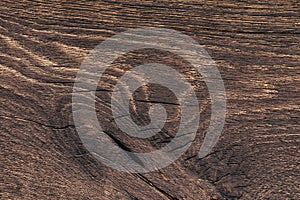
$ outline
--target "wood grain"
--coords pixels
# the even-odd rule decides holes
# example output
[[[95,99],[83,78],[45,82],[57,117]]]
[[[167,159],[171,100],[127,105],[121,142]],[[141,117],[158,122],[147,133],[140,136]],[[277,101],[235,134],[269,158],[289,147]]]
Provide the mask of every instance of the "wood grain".
[[[279,1],[201,1],[117,1],[113,0],[97,1],[44,1],[40,0],[26,1],[2,0],[0,4],[0,75],[1,179],[1,199],[300,199],[299,143],[300,89],[300,31],[299,2],[295,0]],[[187,78],[194,84],[201,107],[201,121],[196,139],[186,154],[170,166],[157,172],[133,175],[109,169],[90,155],[81,144],[72,119],[71,94],[76,74],[82,61],[93,48],[108,37],[131,28],[144,27],[148,26],[171,28],[182,32],[192,37],[202,45],[216,62],[225,84],[227,95],[227,112],[226,123],[220,140],[210,155],[200,160],[196,156],[209,122],[210,114],[210,104],[207,90],[204,83],[191,81],[202,77],[187,70],[183,70]],[[114,80],[118,76],[116,66],[123,69],[146,60],[157,59],[168,64],[179,65],[183,62],[171,55],[146,51],[141,53],[133,52],[127,59],[120,59],[112,68],[110,80]],[[128,148],[134,151],[141,151],[161,147],[162,143],[168,142],[168,138],[159,138],[153,141],[135,141],[122,135],[117,139]],[[99,91],[96,96],[109,97],[109,92]],[[139,92],[138,97],[144,97],[146,89]],[[141,102],[134,102],[142,108],[148,108]],[[99,102],[99,111],[105,111]],[[172,105],[166,105],[172,110]]]

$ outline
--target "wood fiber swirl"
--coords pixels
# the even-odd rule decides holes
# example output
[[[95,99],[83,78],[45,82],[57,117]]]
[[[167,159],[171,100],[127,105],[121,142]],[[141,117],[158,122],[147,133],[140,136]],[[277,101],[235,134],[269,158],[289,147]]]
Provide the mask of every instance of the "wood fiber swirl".
[[[183,199],[275,199],[300,199],[300,151],[300,128],[299,124],[300,108],[300,5],[298,0],[241,1],[235,0],[213,1],[200,1],[178,0],[169,1],[105,0],[101,1],[33,0],[1,0],[0,5],[0,90],[1,181],[0,186],[1,199]],[[224,81],[227,97],[227,109],[226,122],[220,139],[210,155],[200,160],[196,157],[209,123],[210,115],[210,104],[208,91],[199,74],[188,68],[180,69],[196,90],[201,110],[201,121],[196,139],[187,152],[173,164],[159,171],[143,174],[129,174],[110,169],[95,159],[83,146],[76,131],[72,117],[72,88],[81,63],[92,49],[107,38],[122,31],[140,27],[161,27],[174,29],[190,36],[205,48],[216,63]],[[97,110],[105,114],[107,107],[100,103],[109,97],[111,87],[120,75],[120,71],[146,60],[154,60],[171,65],[189,65],[183,61],[165,52],[157,52],[153,50],[146,50],[141,52],[132,52],[125,58],[120,58],[107,74],[107,89],[97,91]],[[120,145],[124,145],[128,150],[141,152],[159,148],[172,139],[172,133],[169,138],[159,136],[153,140],[136,140],[125,135],[112,133],[111,137]],[[144,101],[150,88],[142,88],[135,93],[136,113],[148,111],[150,101]],[[175,117],[177,106],[176,99],[166,99],[165,108],[175,112],[170,115]],[[175,124],[171,123],[168,130],[176,130]],[[143,120],[149,120],[147,115]]]

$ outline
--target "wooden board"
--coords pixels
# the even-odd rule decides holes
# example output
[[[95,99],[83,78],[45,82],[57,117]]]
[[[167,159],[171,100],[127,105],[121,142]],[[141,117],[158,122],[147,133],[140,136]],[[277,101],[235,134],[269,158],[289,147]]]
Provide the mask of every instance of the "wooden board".
[[[1,199],[300,199],[299,145],[300,87],[300,36],[299,2],[295,0],[281,1],[140,1],[116,1],[112,0],[98,1],[44,1],[40,0],[28,1],[2,0],[0,4],[0,74],[1,186]],[[207,89],[203,81],[194,83],[201,108],[201,121],[196,139],[187,152],[173,164],[156,172],[141,174],[130,174],[110,169],[95,159],[83,146],[76,131],[72,117],[72,89],[76,74],[83,60],[94,47],[107,38],[122,31],[140,27],[161,27],[174,29],[190,36],[205,48],[217,64],[225,85],[227,96],[227,112],[225,126],[220,139],[211,154],[201,160],[196,157],[210,119],[210,104]],[[159,54],[154,51],[146,51],[141,54],[134,53],[130,56],[139,57],[131,60],[120,60],[121,68],[146,60],[156,59],[171,65],[174,60],[179,64],[175,58],[167,54]],[[135,151],[159,148],[161,143],[168,142],[166,138],[155,141],[136,141],[120,135],[117,140],[128,149]],[[198,77],[188,71],[184,74],[192,80]],[[118,74],[112,70],[110,79],[114,81]],[[136,94],[143,97],[143,90]],[[107,94],[99,91],[98,96]]]

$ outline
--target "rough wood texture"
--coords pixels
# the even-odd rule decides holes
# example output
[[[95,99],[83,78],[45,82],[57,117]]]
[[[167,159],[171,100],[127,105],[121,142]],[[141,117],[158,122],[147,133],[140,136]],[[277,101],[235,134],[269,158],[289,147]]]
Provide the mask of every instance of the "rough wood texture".
[[[298,0],[278,1],[143,1],[38,1],[20,1],[2,0],[0,4],[0,72],[1,178],[1,199],[223,199],[300,199],[299,145],[300,85],[299,11],[300,7]],[[209,120],[209,103],[204,83],[196,85],[202,108],[199,136],[185,155],[169,167],[154,173],[130,175],[109,169],[97,161],[82,147],[72,121],[71,98],[72,88],[77,70],[89,51],[106,38],[124,30],[146,26],[158,26],[178,30],[192,37],[205,47],[218,66],[226,88],[228,103],[226,123],[220,140],[211,155],[199,160],[196,156]],[[128,143],[128,148],[141,152],[144,146]],[[157,148],[155,141],[147,143],[135,143]],[[165,55],[165,63],[169,55]]]

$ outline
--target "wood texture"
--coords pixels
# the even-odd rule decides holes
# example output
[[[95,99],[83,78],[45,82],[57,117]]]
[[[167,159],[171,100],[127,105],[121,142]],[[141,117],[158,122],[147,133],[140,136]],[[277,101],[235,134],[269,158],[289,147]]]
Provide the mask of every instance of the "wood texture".
[[[20,1],[2,0],[0,4],[0,78],[1,192],[1,199],[300,199],[299,119],[300,113],[300,47],[300,19],[299,15],[300,5],[297,0],[279,1],[141,1],[116,1],[112,0],[98,1],[41,1]],[[145,27],[149,26],[170,28],[183,32],[202,44],[216,62],[223,78],[227,94],[227,114],[226,123],[220,140],[210,155],[202,159],[197,159],[198,150],[208,125],[210,114],[210,103],[204,82],[194,83],[201,107],[201,122],[196,140],[185,154],[173,164],[166,168],[157,172],[133,175],[112,170],[103,165],[91,156],[83,147],[76,132],[72,118],[71,98],[72,88],[76,74],[82,61],[95,46],[108,37],[130,28]],[[171,65],[174,59],[179,66],[182,61],[169,55],[146,51],[132,54],[132,59],[120,59],[116,65],[124,69],[130,65],[154,58]],[[133,140],[122,135],[118,139],[129,149],[136,151],[157,148],[168,140],[164,138],[146,142]],[[185,74],[191,81],[200,77],[186,70]],[[118,75],[116,68],[112,68],[110,80],[114,80]],[[106,96],[109,92],[98,91],[97,96]],[[138,96],[144,96],[143,89]],[[173,105],[167,105],[172,110]]]

